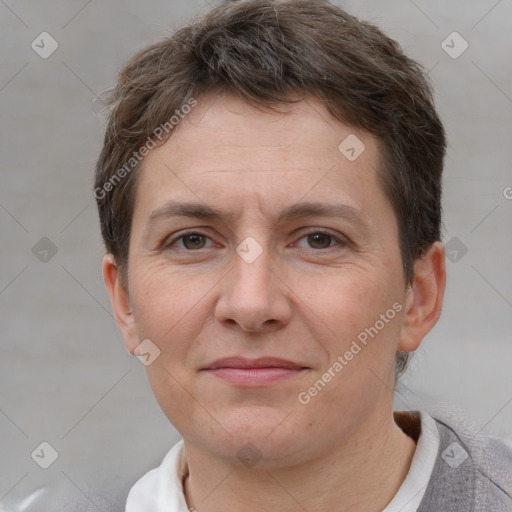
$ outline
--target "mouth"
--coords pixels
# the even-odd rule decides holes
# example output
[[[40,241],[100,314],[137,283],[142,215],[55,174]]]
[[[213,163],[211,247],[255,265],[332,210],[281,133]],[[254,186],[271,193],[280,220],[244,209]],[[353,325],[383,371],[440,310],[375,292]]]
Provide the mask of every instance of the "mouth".
[[[252,360],[239,357],[226,358],[215,361],[205,368],[201,370],[231,384],[240,386],[251,387],[267,386],[275,383],[301,374],[310,368],[301,364],[286,360],[277,358],[261,358]]]

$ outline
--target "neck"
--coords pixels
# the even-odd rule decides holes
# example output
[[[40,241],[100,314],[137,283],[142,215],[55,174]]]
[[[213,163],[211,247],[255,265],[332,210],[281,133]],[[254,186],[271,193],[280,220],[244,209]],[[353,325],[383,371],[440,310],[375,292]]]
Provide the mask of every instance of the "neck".
[[[185,441],[189,474],[184,483],[184,491],[188,506],[200,512],[218,512],[232,509],[247,512],[276,508],[283,512],[294,512],[301,509],[310,512],[333,510],[357,512],[376,512],[382,510],[391,500],[407,475],[416,446],[415,441],[401,430],[389,417],[387,422],[381,422],[366,431],[360,429],[341,444],[337,446],[326,455],[314,460],[308,460],[297,466],[262,470],[229,465],[206,454]]]

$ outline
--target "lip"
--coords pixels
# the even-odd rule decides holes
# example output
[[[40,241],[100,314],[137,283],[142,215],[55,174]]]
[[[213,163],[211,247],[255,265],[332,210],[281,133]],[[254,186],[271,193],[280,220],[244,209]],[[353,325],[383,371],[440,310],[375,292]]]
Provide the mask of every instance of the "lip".
[[[280,358],[266,357],[255,359],[248,359],[240,357],[218,359],[201,370],[210,373],[216,377],[235,385],[251,387],[255,387],[269,385],[297,375],[309,368],[301,364]]]

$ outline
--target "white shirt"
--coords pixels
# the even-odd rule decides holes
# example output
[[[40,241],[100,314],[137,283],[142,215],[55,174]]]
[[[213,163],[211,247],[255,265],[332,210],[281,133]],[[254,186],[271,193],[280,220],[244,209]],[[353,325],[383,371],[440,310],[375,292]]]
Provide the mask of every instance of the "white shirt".
[[[421,431],[409,471],[404,481],[392,500],[382,512],[416,512],[424,495],[432,473],[437,457],[440,441],[439,431],[433,418],[425,412],[420,412],[421,422]]]
[[[184,449],[183,440],[180,440],[167,454],[159,467],[150,471],[137,481],[130,491],[127,500],[125,512],[188,512],[182,485],[182,478],[186,471],[187,465],[184,455]],[[416,512],[423,497],[434,467],[439,447],[439,433],[433,417],[424,412],[420,412],[421,424],[421,431],[408,474],[395,496],[382,512]]]

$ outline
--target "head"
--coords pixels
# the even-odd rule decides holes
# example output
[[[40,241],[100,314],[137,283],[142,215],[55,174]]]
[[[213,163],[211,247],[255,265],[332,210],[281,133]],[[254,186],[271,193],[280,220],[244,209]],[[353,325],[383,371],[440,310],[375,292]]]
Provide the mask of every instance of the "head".
[[[95,192],[106,250],[104,274],[124,340],[131,353],[146,338],[159,348],[160,355],[147,369],[160,406],[184,436],[192,417],[197,423],[190,436],[202,443],[201,428],[239,447],[241,436],[257,438],[277,425],[282,408],[299,411],[281,431],[285,437],[295,424],[314,429],[331,428],[329,421],[317,421],[328,408],[341,407],[350,414],[335,426],[346,434],[373,411],[391,403],[390,392],[408,357],[439,318],[444,287],[444,254],[440,242],[441,208],[441,177],[445,147],[445,133],[433,105],[431,90],[420,66],[403,54],[398,44],[372,25],[359,20],[326,1],[258,1],[225,2],[200,19],[134,56],[122,71],[112,95],[110,119],[96,170]],[[299,363],[303,369],[297,376],[270,387],[248,389],[216,380],[204,369],[218,357],[244,354],[250,358],[271,355]],[[332,382],[298,403],[297,395],[319,380],[329,368]],[[306,202],[339,205],[337,212],[321,212],[318,204],[293,215],[293,208]],[[333,368],[338,355],[353,354],[340,371]],[[169,203],[189,203],[179,217]],[[253,426],[256,410],[262,427]]]

